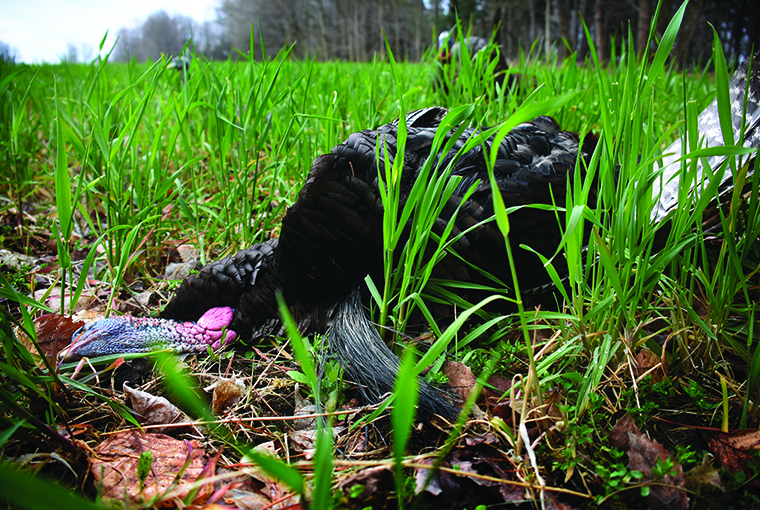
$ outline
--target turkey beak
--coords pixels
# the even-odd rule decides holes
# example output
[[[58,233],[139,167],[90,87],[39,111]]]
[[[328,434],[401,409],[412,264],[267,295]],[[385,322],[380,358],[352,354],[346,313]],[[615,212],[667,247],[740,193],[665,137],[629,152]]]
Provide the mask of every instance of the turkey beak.
[[[84,331],[74,337],[69,345],[63,349],[58,354],[59,363],[75,361],[81,358],[81,356],[77,354],[80,349],[97,338],[93,331]]]

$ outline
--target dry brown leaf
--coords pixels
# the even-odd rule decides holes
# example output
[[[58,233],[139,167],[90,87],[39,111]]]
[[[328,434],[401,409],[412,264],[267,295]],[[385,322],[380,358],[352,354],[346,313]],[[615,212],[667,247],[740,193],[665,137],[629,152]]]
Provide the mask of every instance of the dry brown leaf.
[[[486,399],[486,403],[491,407],[491,413],[494,417],[498,417],[508,424],[512,423],[513,411],[512,404],[509,391],[512,384],[512,380],[501,377],[497,375],[492,375],[488,382],[488,386],[484,386],[484,395]]]
[[[466,400],[476,385],[477,381],[470,368],[460,362],[455,362],[446,360],[442,367],[442,372],[448,377],[448,384],[461,399],[462,401]]]
[[[687,472],[687,487],[693,491],[697,491],[706,486],[711,486],[717,488],[723,492],[727,492],[721,481],[719,470],[712,465],[710,454],[705,454],[702,463]]]
[[[197,263],[199,256],[199,251],[194,245],[190,244],[183,244],[179,246],[178,245],[177,250],[183,262],[188,262]]]
[[[626,452],[630,449],[630,438],[629,434],[640,435],[641,433],[639,429],[635,424],[630,414],[625,413],[611,430],[608,437],[612,446],[616,447]]]
[[[689,498],[687,492],[683,489],[686,485],[686,477],[683,472],[682,466],[677,462],[673,460],[673,471],[656,480],[652,472],[658,461],[663,462],[673,456],[663,446],[656,441],[649,439],[646,435],[629,432],[630,445],[629,456],[629,469],[637,470],[644,474],[643,483],[654,481],[658,482],[651,485],[649,494],[646,498],[647,504],[652,508],[658,508],[678,510],[687,510],[689,506]]]
[[[61,312],[61,290],[58,286],[52,289],[40,289],[34,292],[34,298],[39,301],[45,299],[44,303],[55,312]],[[96,298],[85,291],[79,297],[74,308],[75,313],[88,308]],[[71,294],[66,293],[63,297],[63,301],[64,311],[69,311],[71,306]],[[46,298],[44,296],[48,294]]]
[[[102,486],[102,497],[104,501],[122,501],[126,499],[137,504],[150,501],[157,496],[161,499],[170,489],[175,498],[184,498],[190,490],[189,485],[198,480],[204,468],[204,450],[197,441],[180,441],[162,434],[145,434],[135,431],[129,431],[116,434],[99,444],[95,450],[95,457],[89,459],[91,471],[94,477],[96,485]],[[144,482],[144,486],[141,491],[137,470],[138,463],[142,453],[150,450],[153,460],[150,472]],[[213,493],[213,487],[205,484],[198,492],[196,501],[202,502]]]
[[[491,414],[495,417],[499,418],[509,425],[513,425],[513,415],[514,417],[512,402],[509,400],[504,400],[497,404],[492,406],[491,410]],[[519,413],[516,414],[519,416]]]
[[[219,505],[215,503],[210,504],[200,505],[189,505],[185,507],[185,510],[236,510],[234,508],[222,505]]]
[[[509,391],[512,385],[512,380],[496,375],[492,375],[488,381],[488,385],[484,386],[484,394],[487,400],[490,405],[496,405],[509,399]]]
[[[425,483],[430,475],[430,469],[424,468],[415,468],[415,495],[425,491],[437,496],[444,492],[449,494],[453,491],[459,491],[460,487],[455,478],[451,473],[439,471],[433,475],[428,484]],[[434,460],[432,459],[423,459],[418,463],[433,466]],[[443,467],[450,467],[447,463],[443,463]]]
[[[106,305],[100,304],[102,305],[91,306],[90,308],[76,312],[72,317],[72,318],[76,320],[80,320],[86,322],[90,322],[98,320],[105,318]]]
[[[172,262],[167,265],[165,272],[167,279],[183,279],[188,277],[191,271],[193,271],[198,263],[198,251],[194,246],[187,244],[183,244],[177,248],[179,254],[182,262]]]
[[[271,505],[271,501],[265,496],[255,491],[242,488],[232,488],[227,491],[223,497],[224,502],[234,508],[245,510],[258,510],[263,509]]]
[[[488,432],[483,435],[467,435],[464,439],[465,444],[468,446],[476,446],[481,444],[490,445],[498,444],[498,440],[493,432]]]
[[[364,502],[377,494],[384,499],[389,491],[391,491],[394,485],[392,473],[386,466],[378,466],[364,469],[363,469],[341,480],[338,484],[338,489],[345,491],[356,485],[363,485],[363,490],[360,496],[361,501]]]
[[[130,399],[132,409],[140,416],[142,425],[159,425],[163,424],[167,425],[172,424],[190,422],[186,415],[174,405],[165,398],[158,396],[139,390],[130,388],[125,381],[123,385],[123,391]],[[162,429],[156,429],[156,432],[162,432]]]
[[[666,374],[667,366],[661,365],[662,359],[659,357],[651,350],[644,348],[635,356],[633,370],[637,379],[651,370],[650,374],[652,377],[653,382],[659,382],[663,380]]]
[[[487,434],[482,441],[478,441],[473,445],[456,449],[450,457],[450,464],[456,467],[464,474],[484,474],[510,481],[519,481],[516,467],[505,455],[500,449],[489,444],[491,434]],[[493,490],[498,490],[499,497],[508,503],[524,502],[527,496],[525,488],[518,485],[497,482],[469,475],[467,478],[484,489],[493,487]]]
[[[261,493],[243,488],[232,488],[227,491],[223,497],[224,502],[234,508],[244,510],[261,510],[265,508],[280,508],[271,506],[272,501]]]
[[[557,391],[550,391],[544,395],[543,405],[545,409],[542,413],[544,417],[548,418],[549,422],[553,424],[562,421],[566,419],[565,413],[562,410],[562,405],[564,402],[564,398],[561,392]]]
[[[51,362],[55,362],[60,351],[71,343],[72,336],[84,323],[80,321],[76,321],[66,316],[58,314],[46,314],[39,317],[34,321],[38,342],[43,353]],[[37,352],[33,345],[25,335],[19,335],[21,342],[33,353]]]
[[[573,510],[576,508],[567,504],[557,500],[553,493],[551,491],[547,491],[546,496],[547,496],[542,502],[542,507],[547,510]]]
[[[642,483],[657,482],[650,485],[650,494],[645,498],[650,507],[679,510],[689,509],[689,497],[684,489],[687,480],[682,467],[677,461],[673,460],[673,471],[658,479],[651,473],[657,464],[667,461],[673,456],[659,443],[649,438],[638,429],[630,415],[626,412],[618,421],[609,434],[610,444],[628,452],[630,469],[640,471],[643,475]]]
[[[223,494],[222,499],[226,505],[233,508],[245,510],[260,510],[267,509],[278,510],[298,505],[299,497],[274,480],[269,478],[257,472],[256,478],[247,477],[241,482],[237,482]],[[263,477],[265,481],[258,480]]]
[[[276,510],[283,510],[287,508],[300,508],[299,496],[270,476],[251,461],[247,456],[241,460],[248,466],[241,470],[247,476],[235,487],[224,494],[223,499],[226,504],[239,508],[249,510],[271,509]],[[253,449],[257,452],[277,456],[277,449],[273,440],[258,445]]]
[[[141,306],[146,308],[157,303],[158,301],[158,294],[155,292],[148,290],[149,291],[144,291],[137,294],[133,297],[137,303]]]
[[[317,436],[317,432],[316,428],[310,429],[292,430],[287,433],[293,443],[293,447],[295,451],[303,452],[304,456],[307,460],[312,460],[316,452],[315,448]],[[330,428],[334,438],[345,431],[345,427],[341,426]]]
[[[305,399],[301,397],[297,386],[296,385],[295,398],[296,402],[294,412],[294,416],[304,416],[304,418],[294,420],[290,423],[295,427],[287,433],[290,438],[296,451],[303,452],[305,459],[310,460],[314,457],[315,451],[317,420],[314,416],[317,412],[317,408],[309,399]],[[346,428],[342,426],[338,426],[331,429],[333,439],[344,432]]]
[[[742,471],[746,468],[748,460],[751,460],[753,455],[752,450],[760,450],[760,429],[736,431],[728,433],[718,432],[705,432],[704,434],[710,446],[710,450],[724,468],[728,471],[734,474]]]
[[[216,503],[201,505],[188,505],[185,510],[238,510],[234,507],[231,507],[223,505],[220,505]]]
[[[244,379],[240,378],[229,379],[221,378],[213,384],[205,388],[205,391],[213,391],[212,396],[212,408],[215,415],[221,415],[224,411],[238,403],[247,392],[247,390]]]
[[[34,267],[38,262],[35,258],[5,249],[0,249],[0,265],[5,266],[16,271],[22,271],[20,270],[28,271],[30,267]]]
[[[368,443],[366,430],[351,434],[346,438],[345,448],[346,456],[350,457],[351,456],[360,454],[367,451]]]

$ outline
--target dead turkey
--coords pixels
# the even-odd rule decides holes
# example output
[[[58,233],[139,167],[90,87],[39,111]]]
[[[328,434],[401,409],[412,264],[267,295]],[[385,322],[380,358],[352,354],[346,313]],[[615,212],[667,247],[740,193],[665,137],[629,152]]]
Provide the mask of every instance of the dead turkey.
[[[281,293],[303,333],[328,333],[330,347],[352,381],[356,382],[367,399],[375,403],[392,388],[399,362],[369,321],[361,297],[366,276],[379,283],[383,278],[383,203],[380,189],[385,187],[385,168],[402,156],[398,151],[399,121],[360,132],[316,159],[298,198],[284,217],[280,236],[210,264],[184,282],[161,315],[169,320],[117,318],[91,323],[80,330],[62,356],[68,359],[119,352],[140,352],[169,345],[179,351],[204,351],[207,345],[219,346],[225,325],[248,343],[283,331],[276,296]],[[480,298],[480,286],[510,288],[513,284],[502,236],[494,222],[493,189],[489,182],[486,158],[495,139],[485,137],[483,129],[468,127],[453,128],[436,139],[437,129],[448,112],[436,107],[416,111],[406,116],[407,135],[399,184],[399,212],[403,209],[416,183],[442,176],[453,179],[453,191],[442,202],[431,231],[452,241],[446,254],[436,259],[432,275],[436,280],[472,283],[457,287],[460,297],[472,302]],[[552,282],[537,254],[517,247],[525,245],[548,258],[554,254],[561,240],[558,216],[565,201],[568,178],[594,150],[591,136],[584,145],[576,134],[562,131],[551,117],[541,117],[512,129],[498,144],[494,170],[497,189],[510,212],[510,237],[520,289],[540,288]],[[676,153],[664,160],[666,179],[654,193],[661,198],[653,214],[653,221],[662,221],[677,204],[680,140],[665,152]],[[758,147],[760,114],[760,79],[755,71],[750,78],[745,145]],[[457,407],[445,393],[422,383],[419,404],[420,415],[454,415]],[[699,116],[700,132],[712,147],[723,143],[714,103]],[[746,64],[731,81],[735,126],[740,126],[747,74]],[[433,320],[446,324],[453,309],[432,299]],[[413,224],[409,218],[402,223],[402,237],[410,237]],[[537,204],[554,205],[561,209],[526,207]],[[554,268],[562,275],[562,261],[557,259]],[[481,136],[482,144],[466,145]],[[199,321],[191,326],[183,321]]]

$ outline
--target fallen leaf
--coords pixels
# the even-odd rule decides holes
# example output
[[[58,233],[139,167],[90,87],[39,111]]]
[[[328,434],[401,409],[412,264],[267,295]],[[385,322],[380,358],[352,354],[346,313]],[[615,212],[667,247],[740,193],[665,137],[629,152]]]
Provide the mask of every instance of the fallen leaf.
[[[278,505],[272,505],[272,501],[266,496],[255,490],[244,488],[232,488],[227,491],[223,497],[224,502],[232,508],[247,510],[262,510],[266,508],[282,508]]]
[[[541,501],[542,507],[548,510],[574,510],[576,507],[571,506],[556,499],[556,497],[551,491],[547,491],[545,499]]]
[[[484,386],[484,394],[488,403],[493,406],[505,401],[509,399],[509,391],[512,385],[512,380],[497,375],[493,375],[488,379],[488,384]]]
[[[516,503],[518,504],[530,499],[530,495],[526,488],[516,485],[502,483],[498,484],[499,493],[506,503]],[[511,481],[520,481],[516,474],[517,470],[509,461],[492,458],[488,460],[488,465],[493,468],[499,478]]]
[[[200,505],[189,505],[185,508],[188,510],[238,510],[234,507],[231,507],[217,504],[216,502],[212,504]]]
[[[240,471],[247,475],[238,485],[224,494],[223,499],[226,504],[239,508],[249,510],[271,509],[276,510],[281,510],[300,507],[299,496],[261,469],[247,457],[243,457],[242,462],[247,466]],[[276,456],[277,450],[274,442],[270,441],[258,445],[253,449],[257,452]]]
[[[38,342],[43,355],[53,362],[57,361],[57,355],[60,351],[71,343],[72,336],[84,323],[80,321],[76,321],[66,316],[58,314],[46,314],[37,318],[34,322]],[[19,333],[19,337],[24,345],[33,353],[37,352],[31,341],[24,335]]]
[[[40,289],[34,292],[34,298],[39,301],[44,299],[44,304],[58,314],[61,310],[61,290],[58,286],[52,289]],[[74,308],[74,313],[88,308],[96,298],[84,291],[79,297]],[[66,293],[63,297],[63,303],[64,311],[69,311],[71,308],[71,293]]]
[[[517,468],[498,447],[498,443],[492,446],[489,442],[491,435],[484,436],[483,441],[478,441],[475,445],[457,448],[447,460],[464,474],[477,475],[487,475],[509,481],[520,481],[517,475]],[[474,476],[467,476],[466,478],[482,488],[498,495],[506,503],[519,503],[526,500],[526,488],[517,485],[502,483]]]
[[[748,430],[736,431],[728,433],[718,432],[704,432],[705,438],[707,439],[711,452],[725,469],[734,474],[745,470],[747,464],[753,457],[753,450],[760,450],[760,430],[756,429]],[[760,486],[760,482],[754,481],[750,483]]]
[[[644,475],[642,483],[657,482],[650,486],[650,492],[645,498],[650,508],[658,508],[678,510],[687,510],[689,506],[689,498],[685,490],[686,482],[686,477],[680,464],[674,460],[671,472],[659,478],[655,477],[652,472],[658,462],[663,463],[673,456],[658,442],[650,439],[646,435],[629,432],[630,448],[628,452],[630,469],[639,471]]]
[[[197,248],[193,245],[189,244],[183,244],[179,246],[178,245],[177,250],[183,262],[188,262],[197,263],[199,256],[199,252]]]
[[[308,416],[305,418],[292,420],[292,424],[295,430],[309,430],[314,429],[316,422],[316,417],[314,417],[317,411],[316,406],[312,403],[310,399],[301,397],[298,384],[295,385],[295,397],[294,416]]]
[[[81,310],[75,313],[72,317],[73,319],[82,321],[86,322],[90,322],[98,320],[105,318],[105,313],[106,309],[105,305],[100,305],[98,306],[92,307],[85,310]]]
[[[135,503],[143,503],[166,497],[169,490],[175,498],[184,498],[190,491],[189,485],[196,481],[204,470],[204,451],[197,441],[180,441],[162,434],[142,433],[135,431],[129,431],[116,434],[99,444],[95,450],[95,457],[89,459],[90,467],[96,486],[102,487],[101,497],[105,501],[122,501],[126,499]],[[150,471],[144,482],[144,487],[140,490],[140,481],[137,474],[137,467],[141,454],[150,450],[153,460]],[[213,487],[205,484],[198,492],[196,501],[203,501],[213,493]]]
[[[635,356],[633,370],[637,379],[648,372],[652,377],[652,382],[659,382],[664,379],[667,367],[662,365],[662,359],[649,349],[644,348]]]
[[[14,270],[19,271],[23,270],[28,271],[30,268],[35,266],[37,261],[32,257],[8,250],[4,249],[0,249],[0,265],[5,266]]]
[[[172,204],[168,204],[164,208],[163,207],[161,220],[164,221],[168,220],[170,218],[173,211],[174,205]]]
[[[94,427],[90,424],[73,424],[73,423],[66,426],[58,424],[56,428],[57,432],[63,437],[67,439],[71,439],[79,436],[92,433]]]
[[[348,437],[345,444],[345,450],[347,456],[357,455],[367,451],[368,443],[366,430],[357,431]]]
[[[140,418],[141,424],[146,425],[165,425],[190,422],[187,416],[180,410],[164,397],[156,396],[147,392],[131,388],[125,382],[123,385],[123,391],[129,397],[132,408]],[[162,432],[164,429],[156,429],[156,432]]]
[[[158,297],[156,292],[150,291],[144,291],[134,295],[135,301],[141,306],[146,308],[153,304],[156,304],[158,301]]]
[[[618,421],[608,435],[611,445],[621,449],[627,453],[629,458],[629,469],[640,471],[643,475],[641,482],[645,484],[652,482],[646,500],[651,509],[655,507],[667,509],[684,510],[689,508],[689,497],[684,489],[687,480],[682,467],[679,463],[673,460],[673,468],[670,472],[659,478],[652,473],[658,463],[668,462],[673,456],[660,443],[647,437],[635,424],[629,414],[625,413]]]
[[[488,432],[483,435],[467,435],[464,439],[466,445],[470,446],[474,446],[482,444],[491,445],[498,444],[498,440],[493,432]]]
[[[687,477],[687,487],[693,491],[697,491],[706,486],[711,486],[716,488],[723,492],[727,492],[721,481],[719,470],[712,465],[710,454],[704,454],[702,463],[686,473]]]
[[[317,433],[316,427],[312,429],[292,430],[287,433],[294,445],[294,450],[302,452],[307,460],[311,460],[316,452],[315,449]],[[346,427],[341,426],[330,428],[333,439],[345,431]]]
[[[191,271],[195,269],[196,264],[191,262],[185,262],[181,263],[169,263],[166,268],[165,273],[165,278],[169,280],[182,280],[188,277]]]
[[[337,484],[337,488],[345,493],[352,493],[351,488],[358,485],[363,487],[360,493],[354,496],[357,501],[362,503],[355,506],[358,508],[363,508],[371,505],[371,501],[376,495],[383,502],[386,498],[388,493],[395,487],[392,472],[385,466],[374,467],[363,469],[343,479]]]
[[[455,477],[450,473],[442,471],[437,471],[430,479],[429,483],[426,484],[430,475],[430,469],[424,468],[415,468],[415,494],[419,494],[425,491],[437,496],[444,492],[459,491],[461,487],[457,482]],[[432,459],[423,459],[418,463],[433,466],[434,460]],[[445,467],[450,467],[449,463],[445,463],[441,464]]]
[[[168,264],[165,271],[166,279],[172,279],[181,280],[187,278],[192,270],[194,270],[198,262],[198,251],[194,246],[187,244],[183,244],[176,248],[182,262],[173,262]]]
[[[293,429],[288,431],[288,435],[293,443],[295,450],[303,453],[305,458],[310,461],[314,456],[317,431],[317,420],[314,416],[317,412],[317,408],[309,399],[305,399],[300,396],[299,390],[297,385],[295,391],[295,398],[296,402],[294,412],[294,416],[306,416],[301,419],[292,420]],[[335,438],[346,430],[346,427],[338,426],[331,429],[332,437]]]
[[[486,402],[491,409],[492,416],[500,418],[507,424],[511,424],[513,420],[513,409],[509,391],[512,385],[512,380],[501,377],[497,375],[492,375],[488,381],[488,385],[484,386],[484,394]]]
[[[470,368],[460,362],[455,362],[446,360],[442,367],[442,372],[448,377],[448,384],[461,399],[463,402],[467,399],[477,383],[477,381]]]
[[[207,392],[212,391],[212,408],[215,415],[221,415],[224,411],[238,403],[247,392],[247,390],[244,379],[240,378],[229,379],[221,378],[203,390]]]
[[[638,435],[641,434],[640,430],[635,424],[629,413],[625,413],[611,430],[608,435],[611,445],[620,449],[626,452],[630,449],[630,434]]]

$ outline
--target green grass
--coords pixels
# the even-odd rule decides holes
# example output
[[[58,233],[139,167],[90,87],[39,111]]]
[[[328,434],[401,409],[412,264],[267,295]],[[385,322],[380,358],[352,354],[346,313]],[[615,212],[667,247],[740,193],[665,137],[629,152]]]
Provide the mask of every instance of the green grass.
[[[737,190],[718,216],[719,234],[703,232],[702,215],[712,195],[674,212],[668,229],[649,220],[654,199],[641,191],[650,183],[663,149],[677,137],[695,133],[695,116],[717,95],[724,96],[728,75],[719,45],[715,45],[715,71],[670,69],[666,60],[680,23],[677,15],[652,54],[639,59],[624,47],[607,63],[598,63],[594,52],[586,62],[529,56],[513,67],[525,77],[515,90],[495,90],[485,66],[465,60],[462,76],[446,95],[430,86],[439,64],[386,61],[359,63],[293,61],[287,48],[271,61],[206,62],[195,58],[186,77],[167,67],[167,62],[119,64],[102,62],[48,66],[0,65],[0,155],[4,178],[0,183],[0,215],[8,218],[26,210],[21,228],[0,231],[5,248],[37,254],[40,236],[57,241],[60,284],[77,300],[90,286],[85,276],[110,284],[110,301],[133,292],[127,284],[137,278],[147,286],[158,283],[164,252],[177,241],[193,242],[207,262],[277,234],[284,208],[293,203],[314,159],[356,131],[387,123],[414,109],[438,104],[452,109],[446,123],[491,126],[501,135],[516,122],[541,114],[552,114],[565,130],[598,134],[600,141],[588,167],[579,169],[567,190],[563,248],[556,256],[568,258],[568,284],[557,312],[524,309],[518,293],[521,312],[490,329],[460,330],[472,308],[445,332],[431,325],[437,340],[418,363],[405,355],[402,376],[408,378],[431,365],[436,373],[445,350],[456,359],[474,359],[473,348],[492,353],[483,374],[495,371],[506,341],[522,346],[512,374],[523,394],[523,418],[509,425],[496,418],[487,425],[519,458],[528,458],[520,430],[529,412],[540,413],[543,395],[556,394],[564,425],[549,434],[565,450],[538,450],[542,476],[561,486],[565,473],[591,481],[588,497],[641,505],[631,487],[637,478],[621,470],[618,456],[604,445],[614,411],[632,409],[645,429],[658,412],[674,420],[679,414],[665,411],[699,388],[698,404],[688,404],[691,424],[728,429],[759,427],[760,416],[755,405],[760,387],[760,352],[756,341],[760,222],[757,175],[748,179],[753,199],[745,201]],[[0,445],[7,460],[31,451],[58,452],[74,463],[74,443],[56,427],[78,418],[61,405],[61,390],[106,401],[119,416],[130,413],[95,387],[74,382],[70,366],[59,373],[16,341],[15,323],[33,339],[32,317],[42,311],[35,301],[16,292],[2,277],[0,294],[14,304],[2,313],[3,358],[0,373]],[[383,169],[391,186],[384,190],[386,270],[384,285],[375,290],[379,322],[401,328],[412,307],[424,307],[423,294],[434,285],[423,251],[432,238],[442,255],[450,239],[431,235],[431,221],[454,186],[443,178],[412,192],[415,198],[401,214],[423,227],[402,247],[397,213],[399,160]],[[319,422],[316,463],[295,465],[316,471],[314,480],[277,461],[261,459],[262,467],[327,509],[338,456],[324,423]],[[398,506],[410,505],[405,466],[416,459],[409,443],[415,397],[401,380],[392,417],[396,447],[385,454],[395,469]],[[634,380],[627,364],[646,345],[669,363],[667,389],[652,396],[648,380]],[[293,348],[313,395],[320,395],[320,384],[306,344],[295,334]],[[748,155],[728,150],[731,171],[746,179]],[[463,414],[445,445],[449,452],[469,422]],[[582,253],[585,225],[594,226],[587,254]],[[73,262],[71,252],[82,247],[89,249],[85,262]],[[508,214],[495,218],[506,240],[509,234]],[[390,266],[398,252],[406,262],[398,272]],[[3,470],[4,480],[36,486]],[[684,158],[684,175],[692,175],[694,158]],[[201,418],[207,412],[196,401],[193,414]],[[244,438],[229,439],[242,452]],[[596,205],[588,198],[599,184]],[[552,336],[552,348],[538,356]],[[668,340],[665,353],[656,338]],[[437,177],[431,161],[425,171]]]

